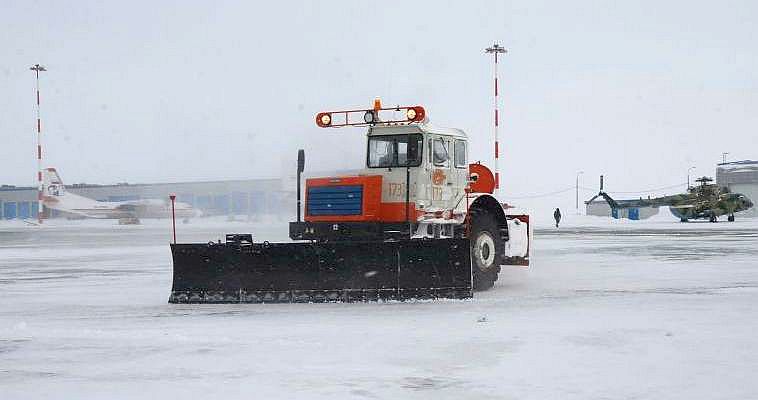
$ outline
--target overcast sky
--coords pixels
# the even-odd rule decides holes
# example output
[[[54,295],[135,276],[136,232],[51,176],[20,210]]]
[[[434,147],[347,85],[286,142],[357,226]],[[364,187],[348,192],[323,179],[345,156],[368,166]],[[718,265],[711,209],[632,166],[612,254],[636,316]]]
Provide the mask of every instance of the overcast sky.
[[[473,159],[489,160],[491,131],[491,60],[482,51],[496,39],[510,50],[501,63],[503,179],[506,196],[514,197],[551,192],[573,185],[576,171],[583,170],[582,186],[597,187],[597,174],[606,174],[609,190],[638,190],[685,182],[688,167],[697,166],[696,173],[712,175],[723,151],[732,159],[758,158],[758,7],[756,2],[580,2],[500,1],[487,3],[430,1],[314,2],[101,2],[0,1],[0,184],[35,185],[34,77],[28,66],[40,62],[50,70],[42,75],[42,107],[45,165],[57,167],[65,182],[113,183],[240,178],[278,175],[281,168],[293,168],[297,147],[306,148],[309,169],[357,168],[365,162],[363,129],[326,130],[315,127],[313,116],[317,111],[369,106],[376,95],[387,104],[423,104],[433,124],[463,128],[472,141]],[[553,198],[520,201],[573,206],[572,191]]]

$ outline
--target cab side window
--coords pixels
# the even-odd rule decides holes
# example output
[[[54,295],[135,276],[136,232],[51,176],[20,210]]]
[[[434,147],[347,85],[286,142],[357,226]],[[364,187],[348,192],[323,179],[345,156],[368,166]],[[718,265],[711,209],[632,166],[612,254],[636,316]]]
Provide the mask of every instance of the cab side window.
[[[432,153],[433,164],[436,166],[440,166],[445,167],[449,165],[449,154],[447,144],[444,140],[440,138],[441,139],[434,139],[432,146]]]
[[[463,168],[467,167],[466,146],[466,142],[461,140],[456,140],[455,143],[454,154],[455,160],[455,168]]]

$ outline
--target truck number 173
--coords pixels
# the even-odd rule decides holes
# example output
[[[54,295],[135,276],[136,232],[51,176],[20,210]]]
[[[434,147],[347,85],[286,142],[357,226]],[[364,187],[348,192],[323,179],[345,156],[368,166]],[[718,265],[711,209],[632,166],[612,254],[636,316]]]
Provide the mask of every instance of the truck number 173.
[[[400,197],[404,196],[404,184],[402,183],[389,183],[389,193],[390,197]]]
[[[440,187],[432,186],[432,200],[438,200],[436,201],[442,200],[442,187]]]

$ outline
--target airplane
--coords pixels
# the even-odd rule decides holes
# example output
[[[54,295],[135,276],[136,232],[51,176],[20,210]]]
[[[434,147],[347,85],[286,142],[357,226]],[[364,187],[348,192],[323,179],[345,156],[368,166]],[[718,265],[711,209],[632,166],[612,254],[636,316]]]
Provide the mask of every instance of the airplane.
[[[672,214],[679,218],[681,222],[687,222],[691,219],[707,219],[711,222],[717,222],[719,216],[727,215],[729,223],[734,221],[736,212],[747,210],[754,206],[753,202],[743,194],[737,193],[730,193],[727,188],[721,188],[717,185],[711,183],[712,179],[704,176],[696,180],[700,185],[687,188],[687,193],[645,199],[625,200],[615,200],[603,191],[603,175],[600,179],[600,192],[589,200],[588,204],[601,196],[610,206],[614,210],[629,208],[654,207],[668,206]]]
[[[55,168],[45,168],[43,175],[43,193],[42,197],[43,205],[48,208],[88,218],[109,219],[118,219],[127,223],[138,223],[139,218],[171,218],[171,208],[169,202],[156,199],[147,199],[113,202],[99,201],[68,192]],[[176,219],[187,219],[201,214],[189,204],[180,202],[174,204]]]

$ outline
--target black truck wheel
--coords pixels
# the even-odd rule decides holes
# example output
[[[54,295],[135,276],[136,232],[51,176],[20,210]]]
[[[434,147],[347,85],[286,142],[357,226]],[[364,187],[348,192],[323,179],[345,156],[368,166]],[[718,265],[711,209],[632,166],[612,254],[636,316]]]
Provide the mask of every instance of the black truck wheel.
[[[503,259],[504,243],[499,234],[499,229],[495,217],[483,210],[472,210],[471,221],[471,233],[470,237],[472,265],[473,289],[479,291],[487,290],[494,286],[494,282],[498,279],[498,274],[500,271],[500,264]]]

